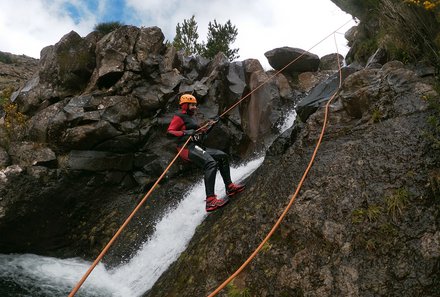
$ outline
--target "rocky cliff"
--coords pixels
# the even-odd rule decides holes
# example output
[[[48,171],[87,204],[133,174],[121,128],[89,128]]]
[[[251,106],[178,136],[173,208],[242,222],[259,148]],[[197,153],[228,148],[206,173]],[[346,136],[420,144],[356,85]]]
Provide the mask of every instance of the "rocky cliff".
[[[439,263],[440,250],[439,211],[439,160],[438,141],[439,133],[438,40],[440,27],[438,10],[429,10],[400,1],[332,1],[360,20],[359,25],[348,32],[347,37],[352,47],[346,58],[349,63],[360,65],[363,69],[347,77],[330,108],[329,125],[316,160],[296,202],[279,228],[250,265],[221,292],[220,296],[435,296],[440,292]],[[310,158],[323,122],[323,105],[313,115],[301,117],[306,123],[298,123],[275,142],[269,150],[265,161],[248,182],[250,186],[231,206],[208,218],[197,231],[188,248],[146,296],[207,296],[243,263],[263,239],[287,204]],[[316,95],[314,99],[306,98],[301,102],[324,102],[329,96],[319,96],[328,84],[323,84],[310,91]]]
[[[10,96],[1,127],[0,169],[0,253],[34,253],[61,257],[80,256],[91,260],[95,257],[176,153],[171,140],[165,137],[165,130],[176,108],[179,94],[192,91],[200,100],[200,121],[216,116],[271,77],[270,81],[251,95],[210,133],[207,144],[227,151],[235,163],[263,150],[267,153],[264,163],[247,181],[247,190],[225,208],[210,215],[198,228],[187,249],[145,296],[206,296],[243,262],[264,237],[288,202],[310,158],[323,122],[323,105],[336,90],[338,94],[331,106],[328,127],[316,160],[296,202],[279,228],[257,257],[221,294],[248,296],[435,296],[440,289],[440,243],[439,218],[440,184],[438,54],[437,34],[438,14],[396,1],[333,1],[361,21],[346,35],[352,47],[346,58],[350,65],[342,70],[343,83],[340,89],[336,55],[321,58],[293,47],[278,48],[265,53],[274,70],[301,54],[306,54],[299,64],[273,77],[274,71],[265,72],[258,61],[253,59],[230,63],[221,53],[213,60],[186,56],[165,44],[162,32],[158,27],[142,28],[124,26],[104,36],[94,32],[83,38],[71,31],[57,43],[42,50],[37,71]],[[192,166],[178,161],[103,261],[111,266],[130,256],[154,228],[154,223],[164,210],[181,199],[182,191],[202,174]],[[411,20],[415,15],[427,30],[417,30],[412,42],[398,41],[406,29],[390,20]],[[293,127],[273,141],[286,114],[296,104],[299,117]]]
[[[399,62],[389,62],[379,69],[360,70],[347,78],[330,110],[329,125],[316,160],[296,202],[281,225],[253,262],[226,288],[221,296],[239,292],[248,296],[393,296],[397,294],[405,296],[435,296],[439,289],[439,224],[438,151],[434,151],[423,131],[429,131],[428,118],[433,115],[424,97],[438,96],[429,82],[425,82]],[[187,250],[146,296],[205,296],[225,280],[250,255],[267,233],[288,202],[309,161],[323,123],[323,109],[318,109],[303,126],[292,129],[274,143],[258,172],[248,180],[249,189],[222,211],[210,216],[197,231]]]

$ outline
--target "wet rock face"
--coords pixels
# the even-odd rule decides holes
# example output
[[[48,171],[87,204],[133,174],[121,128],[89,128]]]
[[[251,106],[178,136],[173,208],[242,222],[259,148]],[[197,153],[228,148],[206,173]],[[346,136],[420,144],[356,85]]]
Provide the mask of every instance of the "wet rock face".
[[[435,296],[439,289],[438,258],[438,202],[434,192],[426,188],[426,182],[439,163],[439,155],[430,149],[429,140],[423,132],[429,125],[427,120],[432,112],[422,94],[439,97],[430,84],[423,81],[401,64],[392,62],[377,70],[362,70],[347,78],[330,110],[328,127],[316,159],[298,197],[278,229],[254,260],[234,281],[235,287],[256,296],[388,296],[397,292],[404,296],[422,295]],[[262,166],[247,181],[248,189],[224,209],[209,216],[199,228],[188,248],[145,296],[172,296],[178,292],[179,296],[206,296],[225,280],[251,254],[268,232],[278,216],[287,204],[308,163],[323,124],[324,110],[321,106],[299,129],[292,129],[275,142]],[[184,266],[192,268],[183,273]],[[228,295],[228,287],[221,294]]]

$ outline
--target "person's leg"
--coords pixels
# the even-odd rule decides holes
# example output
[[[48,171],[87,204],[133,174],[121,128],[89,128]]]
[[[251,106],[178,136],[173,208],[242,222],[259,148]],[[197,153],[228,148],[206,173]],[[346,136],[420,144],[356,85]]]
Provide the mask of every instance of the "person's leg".
[[[218,199],[214,192],[215,186],[215,182],[217,167],[217,162],[207,152],[200,148],[193,147],[189,149],[189,160],[193,162],[200,167],[204,168],[205,180],[206,202],[206,211],[210,212],[214,211],[223,206],[228,202],[228,198],[224,198]]]
[[[225,185],[226,192],[228,196],[232,196],[243,191],[245,189],[245,185],[241,184],[233,184],[230,175],[230,169],[229,158],[227,154],[222,151],[215,149],[207,148],[206,151],[208,153],[216,160]]]
[[[206,152],[216,161],[221,175],[224,182],[226,186],[232,183],[230,173],[230,169],[229,158],[227,154],[220,150],[210,148],[206,148]]]
[[[204,177],[206,196],[209,197],[215,195],[214,190],[215,186],[215,182],[217,167],[217,163],[212,156],[204,151],[194,147],[189,148],[189,160],[204,170]]]

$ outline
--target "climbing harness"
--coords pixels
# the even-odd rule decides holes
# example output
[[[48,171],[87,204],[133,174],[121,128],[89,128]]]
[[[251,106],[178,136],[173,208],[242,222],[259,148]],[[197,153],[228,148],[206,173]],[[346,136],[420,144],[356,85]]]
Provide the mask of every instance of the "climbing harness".
[[[193,137],[191,135],[186,141],[180,148],[180,149],[150,189],[145,195],[114,235],[106,245],[83,276],[69,294],[68,297],[73,297],[77,292],[96,266],[97,266],[117,238],[122,232],[137,212],[145,202],[185,148]],[[330,99],[326,105],[324,122],[322,131],[308,167],[307,168],[297,188],[288,205],[274,226],[264,240],[238,270],[220,285],[216,290],[211,293],[208,297],[215,296],[246,267],[261,249],[277,228],[293,203],[304,181],[306,176],[312,165],[324,133],[327,120],[328,107],[330,103],[336,95],[337,91]],[[218,118],[221,118],[233,109],[249,96],[303,56],[304,54],[301,55],[287,64],[282,68],[276,72],[222,113]],[[313,46],[306,52],[308,52],[328,38],[336,33],[340,29],[351,21],[348,21],[328,35]],[[196,130],[196,132],[200,131],[210,125],[207,123]],[[338,61],[340,77],[340,85],[342,81],[340,67],[339,58],[338,56]],[[188,97],[187,100],[191,100],[193,99]]]

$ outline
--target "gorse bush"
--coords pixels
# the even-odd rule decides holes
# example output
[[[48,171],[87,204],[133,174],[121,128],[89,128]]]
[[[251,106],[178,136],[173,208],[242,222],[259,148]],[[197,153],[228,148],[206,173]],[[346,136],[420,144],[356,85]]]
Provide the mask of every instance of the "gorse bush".
[[[440,0],[429,0],[431,1],[423,0],[403,0],[405,1],[403,2],[421,7],[422,7],[427,10],[434,10],[440,7]]]
[[[0,110],[2,110],[4,114],[4,121],[2,126],[0,127],[2,131],[0,131],[3,136],[0,145],[6,146],[10,141],[20,139],[25,133],[24,129],[27,118],[25,115],[18,111],[17,105],[9,101],[9,99],[14,89],[11,87],[4,89],[0,94]]]

